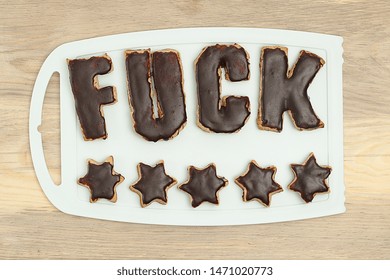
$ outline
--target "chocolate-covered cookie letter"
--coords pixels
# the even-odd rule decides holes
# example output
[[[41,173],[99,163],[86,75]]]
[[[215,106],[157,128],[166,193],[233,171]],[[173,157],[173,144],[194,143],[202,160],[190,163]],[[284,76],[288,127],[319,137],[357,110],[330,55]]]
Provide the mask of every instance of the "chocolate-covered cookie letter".
[[[173,50],[158,51],[151,53],[149,49],[139,51],[126,51],[126,66],[130,105],[131,105],[135,131],[149,141],[168,140],[176,136],[184,126],[187,119],[185,105],[185,99],[183,89],[183,80],[179,54]],[[155,117],[153,110],[153,104],[152,95],[156,94],[158,113],[158,117]],[[152,78],[155,91],[154,93],[152,89]]]
[[[102,88],[99,88],[98,82],[95,76],[106,74],[111,71],[112,66],[111,59],[106,55],[98,57],[92,57],[88,59],[68,59],[68,66],[72,91],[74,96],[76,110],[80,123],[83,134],[85,140],[103,139],[107,139],[106,127],[102,109],[102,105],[112,104],[116,102],[116,94],[115,87],[110,86]]]
[[[302,165],[298,164],[291,164],[291,167],[294,173],[294,179],[288,186],[289,189],[294,191],[299,192],[302,198],[306,203],[311,202],[316,194],[321,193],[329,193],[329,188],[325,181],[331,173],[331,166],[322,166],[318,165],[315,157],[312,152]]]
[[[305,51],[301,51],[298,60],[291,70],[288,70],[287,48],[279,47],[266,47],[262,49],[260,66],[261,70],[261,81],[259,114],[257,122],[260,129],[270,130],[280,132],[283,125],[283,113],[288,110],[296,127],[299,130],[322,128],[324,125],[321,120],[317,117],[308,98],[307,89],[319,70],[324,65],[325,61],[320,57],[312,53]]]
[[[233,45],[217,45],[204,48],[196,61],[196,71],[198,102],[198,126],[207,131],[211,131],[219,133],[229,133],[238,131],[246,122],[250,114],[250,103],[248,97],[240,96],[226,96],[221,99],[221,68],[224,68],[226,73],[225,78],[230,81],[235,82],[249,79],[249,68],[248,55],[242,46],[235,44]]]

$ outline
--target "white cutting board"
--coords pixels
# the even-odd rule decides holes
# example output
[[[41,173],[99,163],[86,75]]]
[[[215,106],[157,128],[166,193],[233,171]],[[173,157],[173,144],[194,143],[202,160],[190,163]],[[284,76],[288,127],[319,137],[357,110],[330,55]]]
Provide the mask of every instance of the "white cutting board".
[[[342,38],[337,36],[293,31],[250,28],[187,28],[129,33],[90,39],[64,44],[55,49],[44,62],[37,77],[32,96],[29,128],[32,159],[39,182],[44,192],[53,205],[63,212],[75,215],[110,220],[141,223],[179,225],[231,225],[264,223],[312,218],[345,212],[344,199],[342,87]],[[145,140],[134,131],[128,102],[124,51],[132,49],[147,49],[154,51],[168,48],[177,50],[181,54],[187,111],[187,124],[177,137],[169,141],[149,142]],[[259,130],[256,124],[259,97],[260,77],[260,53],[263,46],[283,46],[288,48],[289,67],[294,64],[301,50],[306,50],[321,56],[326,62],[314,79],[308,90],[308,94],[315,112],[325,124],[325,128],[308,131],[298,131],[293,125],[289,115],[285,113],[282,133]],[[196,125],[197,98],[194,62],[203,47],[216,44],[240,44],[250,55],[250,81],[234,82],[222,80],[222,95],[241,95],[250,97],[251,114],[247,123],[238,133],[226,134],[207,133]],[[108,135],[106,140],[84,141],[75,109],[75,104],[70,84],[67,59],[103,55],[105,52],[112,58],[113,72],[98,77],[100,86],[116,86],[118,103],[103,107]],[[52,181],[48,171],[42,146],[42,139],[38,129],[41,123],[43,100],[48,83],[54,71],[60,73],[61,151],[61,185],[57,186]],[[153,203],[145,208],[141,208],[138,195],[128,189],[138,178],[136,166],[140,162],[154,166],[159,160],[164,160],[167,174],[177,179],[178,184],[168,190],[168,205]],[[284,188],[283,192],[273,195],[271,206],[267,208],[256,201],[242,202],[242,191],[233,180],[244,173],[250,160],[255,160],[263,167],[273,165],[277,166],[276,181]],[[102,199],[95,203],[89,203],[89,190],[77,184],[77,180],[87,173],[87,158],[102,162],[111,154],[114,158],[114,170],[125,176],[125,181],[117,186],[118,201],[114,203]],[[201,168],[215,162],[218,175],[228,178],[229,184],[219,192],[219,205],[204,203],[195,209],[191,207],[189,195],[176,187],[188,179],[187,166],[192,165]],[[294,178],[289,164],[302,164],[310,153],[314,151],[318,164],[332,166],[332,172],[328,180],[331,193],[316,195],[312,203],[306,203],[300,198],[299,193],[288,190],[287,186]]]

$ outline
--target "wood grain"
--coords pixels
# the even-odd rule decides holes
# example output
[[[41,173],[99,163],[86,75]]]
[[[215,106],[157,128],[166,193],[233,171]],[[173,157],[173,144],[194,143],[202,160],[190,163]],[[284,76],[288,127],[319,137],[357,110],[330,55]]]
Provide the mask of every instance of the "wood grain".
[[[0,1],[0,60],[3,68],[0,74],[1,118],[0,159],[0,258],[5,259],[112,259],[145,259],[154,258],[215,259],[390,259],[390,253],[390,8],[388,1],[335,0],[319,1],[299,1],[288,4],[284,1],[148,1],[148,6],[132,0],[109,2],[48,0],[44,1]],[[344,37],[344,106],[346,214],[294,222],[261,225],[226,227],[185,227],[155,226],[110,222],[70,216],[57,211],[44,196],[35,176],[31,161],[28,140],[28,115],[32,89],[38,70],[46,57],[57,45],[80,39],[143,30],[198,26],[225,26],[279,28],[340,35]],[[59,107],[56,96],[59,79],[51,85],[46,98],[43,126],[45,147],[54,178],[59,179],[59,124],[58,115],[51,113]]]

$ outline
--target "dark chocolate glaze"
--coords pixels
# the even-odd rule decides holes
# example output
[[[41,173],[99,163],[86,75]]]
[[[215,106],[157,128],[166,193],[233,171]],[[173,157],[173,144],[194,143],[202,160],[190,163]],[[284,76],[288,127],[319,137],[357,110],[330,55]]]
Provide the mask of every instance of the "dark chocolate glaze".
[[[183,89],[183,81],[179,55],[178,53],[172,50],[166,51],[157,51],[152,54],[148,49],[143,51],[130,51],[126,52],[126,65],[129,94],[129,98],[133,113],[134,125],[135,131],[149,141],[168,140],[174,137],[184,126],[187,119],[185,105],[185,99]],[[153,109],[152,90],[151,92],[152,80],[153,79],[154,86],[158,104],[158,118],[154,117]]]
[[[196,71],[198,102],[198,123],[201,127],[214,132],[221,133],[229,133],[237,131],[245,124],[250,114],[250,105],[249,98],[245,96],[231,96],[221,99],[220,83],[221,77],[221,68],[224,68],[226,72],[226,79],[235,82],[249,79],[249,67],[248,56],[244,49],[238,45],[216,45],[205,48],[199,56],[196,62]]]
[[[211,164],[204,169],[198,169],[193,166],[189,166],[189,180],[185,183],[178,187],[186,192],[191,196],[192,200],[192,207],[198,207],[202,203],[206,201],[214,204],[218,204],[218,196],[217,194],[220,189],[228,184],[228,181],[223,177],[217,176],[216,171],[216,166],[213,164]]]
[[[326,166],[319,166],[316,161],[314,154],[312,153],[305,162],[305,163],[301,165],[297,164],[291,164],[291,167],[294,172],[295,177],[292,183],[287,187],[292,190],[300,193],[303,200],[308,203],[312,201],[314,197],[317,193],[325,193],[329,192],[329,188],[324,180],[329,176],[331,172],[331,168]]]
[[[119,174],[113,173],[113,165],[109,162],[105,162],[101,164],[96,164],[92,162],[88,162],[88,171],[86,175],[78,180],[79,183],[86,186],[90,189],[91,193],[90,201],[95,203],[98,199],[102,198],[110,200],[113,200],[115,195],[115,188],[117,184],[123,181],[123,177]]]
[[[239,177],[235,180],[238,185],[244,190],[243,196],[243,200],[246,201],[255,200],[259,201],[265,205],[270,207],[270,198],[272,194],[283,191],[282,187],[277,183],[275,182],[274,178],[276,171],[276,167],[261,168],[253,161],[249,164],[248,171],[244,175]]]
[[[164,164],[160,163],[154,167],[141,163],[139,163],[138,167],[139,179],[134,185],[130,186],[130,189],[136,192],[140,195],[141,199],[141,205],[144,207],[155,201],[165,204],[167,203],[167,191],[169,187],[176,183],[176,180],[165,173]]]
[[[111,86],[98,89],[96,88],[95,77],[97,75],[102,75],[111,71],[111,61],[106,55],[101,57],[92,57],[88,59],[80,59],[68,60],[68,65],[72,90],[74,96],[76,109],[85,140],[92,140],[100,138],[106,139],[107,137],[104,115],[101,110],[101,105],[106,105],[116,102],[115,97],[114,90]]]
[[[288,74],[288,62],[287,51],[283,48],[262,48],[261,67],[262,82],[261,91],[261,102],[258,121],[260,128],[266,128],[280,132],[283,125],[283,113],[289,109],[295,125],[298,129],[312,129],[319,128],[324,126],[320,119],[316,116],[309,99],[307,92],[308,87],[318,72],[325,62],[321,57],[309,52],[301,51],[298,60]]]

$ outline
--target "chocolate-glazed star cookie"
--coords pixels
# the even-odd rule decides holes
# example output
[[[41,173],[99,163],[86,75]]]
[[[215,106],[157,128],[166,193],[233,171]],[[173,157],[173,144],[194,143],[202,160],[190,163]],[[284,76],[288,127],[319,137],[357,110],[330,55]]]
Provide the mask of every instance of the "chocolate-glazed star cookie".
[[[137,167],[139,177],[138,181],[134,184],[130,186],[130,190],[136,192],[140,197],[140,202],[142,207],[146,207],[155,201],[161,204],[167,204],[167,192],[170,187],[177,183],[175,179],[169,176],[165,173],[164,164],[163,160],[153,167],[150,166],[143,163],[139,163]]]
[[[219,204],[218,197],[218,193],[221,188],[226,186],[229,182],[223,177],[217,176],[216,171],[216,166],[213,164],[209,164],[206,168],[202,169],[198,169],[193,166],[188,167],[189,176],[189,180],[183,184],[178,187],[180,189],[188,193],[191,197],[191,201],[192,207],[196,208],[202,203],[206,201],[215,204]]]
[[[91,194],[90,198],[90,202],[95,202],[99,199],[103,198],[111,201],[112,202],[116,202],[117,198],[115,187],[122,182],[123,182],[124,178],[121,174],[116,173],[113,169],[113,157],[109,156],[105,162],[99,163],[93,160],[88,160],[88,171],[86,175],[78,180],[79,184],[86,187],[90,190]]]
[[[255,200],[259,202],[268,207],[271,201],[271,196],[276,193],[283,191],[282,187],[277,183],[276,183],[274,179],[276,171],[276,167],[272,166],[265,168],[261,168],[254,160],[251,161],[245,174],[235,179],[235,181],[238,185],[243,191],[243,199],[245,202]]]
[[[317,193],[329,193],[329,188],[325,181],[331,173],[331,167],[327,166],[321,166],[317,164],[316,159],[312,152],[302,165],[296,164],[291,164],[291,167],[294,173],[295,177],[293,181],[289,184],[288,188],[292,190],[300,193],[303,200],[308,203],[312,201],[314,197]]]

